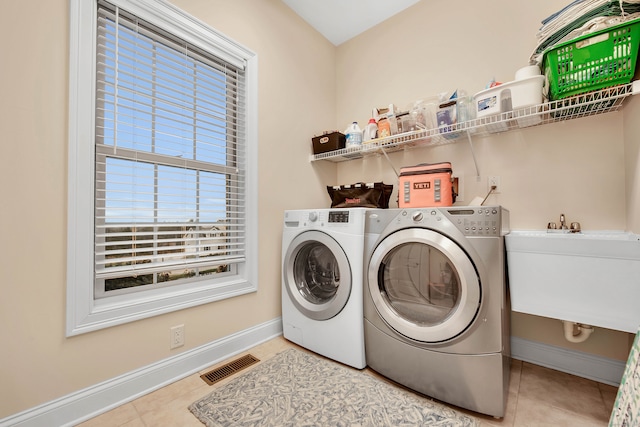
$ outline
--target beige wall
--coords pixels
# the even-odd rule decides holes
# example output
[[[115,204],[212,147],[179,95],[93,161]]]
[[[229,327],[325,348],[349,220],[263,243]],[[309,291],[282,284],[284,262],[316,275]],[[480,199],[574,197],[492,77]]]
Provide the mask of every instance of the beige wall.
[[[624,130],[625,152],[626,189],[625,196],[627,204],[626,208],[627,212],[627,229],[636,233],[640,234],[640,122],[637,117],[640,117],[640,97],[635,96],[628,100],[624,109]]]
[[[259,292],[70,338],[65,338],[67,133],[68,50],[69,0],[5,1],[0,16],[0,95],[0,129],[2,133],[0,152],[0,182],[3,207],[0,211],[2,294],[0,301],[0,419],[41,404],[280,316],[280,263],[282,216],[284,208],[322,207],[326,193],[321,184],[334,178],[335,166],[312,166],[308,160],[311,133],[335,125],[335,47],[312,29],[279,0],[207,0],[180,0],[173,3],[256,52],[259,57],[259,231]],[[169,327],[185,323],[186,347],[169,351]]]
[[[457,144],[428,148],[420,148],[394,153],[389,156],[395,169],[424,162],[451,161],[456,175],[463,177],[463,193],[459,204],[467,204],[476,196],[484,197],[487,192],[487,175],[501,175],[502,192],[491,196],[486,203],[503,205],[511,211],[511,229],[542,229],[550,221],[558,221],[560,213],[564,213],[569,221],[579,221],[584,229],[639,229],[638,215],[640,200],[638,137],[640,130],[636,117],[640,102],[636,101],[628,111],[563,122],[485,137],[474,137],[473,142],[480,175],[479,180],[467,138],[462,138]],[[540,2],[493,0],[452,5],[447,0],[430,0],[421,2],[339,47],[337,51],[337,126],[343,130],[353,119],[365,125],[373,107],[382,107],[392,103],[404,110],[416,100],[461,88],[471,95],[483,89],[491,78],[504,82],[514,80],[515,71],[526,65],[535,46],[535,35],[542,19],[566,5],[566,0]],[[560,321],[514,313],[512,317],[512,335],[519,337],[626,361],[629,348],[629,334],[597,328],[597,332],[585,343],[573,344],[565,341]],[[337,183],[382,180],[387,183],[398,183],[394,171],[383,156],[338,164]],[[397,207],[396,190],[392,196],[392,204]]]

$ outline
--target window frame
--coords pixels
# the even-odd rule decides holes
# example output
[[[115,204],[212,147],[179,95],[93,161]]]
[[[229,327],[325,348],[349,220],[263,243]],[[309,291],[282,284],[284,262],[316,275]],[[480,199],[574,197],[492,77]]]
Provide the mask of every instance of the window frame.
[[[68,175],[67,286],[67,313],[66,336],[72,336],[256,291],[258,286],[257,233],[257,55],[203,23],[168,3],[160,0],[108,0],[113,4],[228,62],[245,65],[246,142],[245,203],[246,212],[245,263],[239,264],[235,274],[227,274],[207,280],[99,298],[95,298],[94,279],[94,216],[96,68],[97,0],[70,0],[69,130]]]

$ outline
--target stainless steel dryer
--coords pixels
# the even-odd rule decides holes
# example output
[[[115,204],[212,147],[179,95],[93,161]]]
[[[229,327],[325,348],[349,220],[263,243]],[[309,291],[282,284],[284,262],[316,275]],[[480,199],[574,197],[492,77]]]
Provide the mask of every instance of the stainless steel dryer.
[[[386,377],[426,395],[457,406],[497,417],[504,417],[510,369],[510,336],[508,299],[506,277],[504,237],[509,228],[509,212],[498,206],[487,206],[383,210],[368,212],[365,224],[364,318],[366,361],[368,366]]]

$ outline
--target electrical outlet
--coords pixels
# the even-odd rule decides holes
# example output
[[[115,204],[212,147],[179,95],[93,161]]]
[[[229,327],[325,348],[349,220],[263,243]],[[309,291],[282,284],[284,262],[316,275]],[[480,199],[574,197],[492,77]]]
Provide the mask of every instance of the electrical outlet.
[[[464,199],[464,194],[463,175],[461,174],[456,175],[458,176],[452,177],[452,185],[454,190],[457,195],[456,200],[458,202],[462,202],[466,199]]]
[[[174,326],[170,328],[170,349],[178,348],[179,347],[184,346],[185,341],[184,324],[180,325]]]
[[[499,176],[488,176],[487,181],[487,191],[491,191],[492,187],[495,186],[495,190],[493,192],[494,194],[502,192],[501,191],[501,177]]]

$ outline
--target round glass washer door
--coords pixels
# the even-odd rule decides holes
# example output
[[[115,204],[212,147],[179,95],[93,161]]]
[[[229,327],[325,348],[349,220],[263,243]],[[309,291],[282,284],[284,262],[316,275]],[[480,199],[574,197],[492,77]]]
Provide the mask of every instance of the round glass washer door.
[[[351,290],[351,272],[348,259],[343,249],[333,238],[326,234],[318,231],[307,231],[295,237],[289,245],[283,261],[283,275],[286,291],[296,307],[306,316],[315,320],[327,320],[337,315],[345,306],[349,298]]]
[[[477,271],[468,256],[454,241],[434,231],[419,228],[401,230],[385,238],[374,250],[368,268],[368,289],[378,313],[389,326],[399,333],[413,340],[434,343],[449,340],[464,332],[473,322],[477,315],[481,300],[481,287]]]

